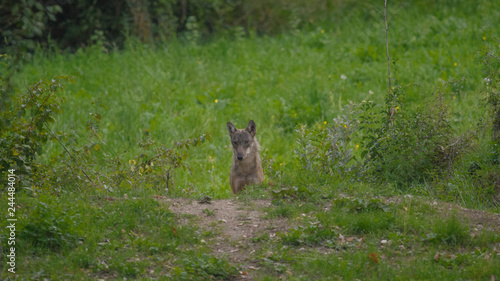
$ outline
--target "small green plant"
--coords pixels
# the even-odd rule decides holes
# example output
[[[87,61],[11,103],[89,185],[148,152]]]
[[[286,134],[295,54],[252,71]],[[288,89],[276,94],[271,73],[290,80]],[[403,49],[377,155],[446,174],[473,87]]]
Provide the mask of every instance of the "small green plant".
[[[332,125],[328,129],[327,139],[329,147],[326,156],[327,156],[330,173],[336,173],[342,178],[348,175],[358,176],[361,162],[356,160],[355,150],[360,146],[353,143],[355,135],[358,131],[359,124],[359,120],[353,117],[359,114],[359,105],[351,102],[345,107],[343,115],[333,119]]]
[[[305,187],[301,185],[299,186],[292,186],[284,184],[283,186],[279,187],[274,187],[271,191],[271,196],[274,198],[280,199],[289,198],[301,198],[310,195],[310,190],[309,190]]]
[[[24,245],[31,245],[40,248],[46,248],[52,250],[61,250],[59,249],[70,247],[75,245],[78,238],[77,225],[78,225],[79,215],[70,215],[62,206],[54,205],[54,202],[49,203],[38,201],[35,204],[32,210],[24,214],[25,218],[23,219],[28,223],[20,228],[20,239]]]
[[[483,71],[484,83],[483,89],[486,94],[485,100],[489,110],[492,122],[492,132],[494,143],[500,143],[500,57],[498,54],[498,47],[499,39],[496,43],[490,44],[484,44],[480,51],[480,60],[483,65]]]
[[[351,219],[341,220],[339,225],[343,227],[349,231],[355,234],[359,234],[376,233],[387,232],[393,228],[395,228],[395,217],[392,213],[380,212],[374,212],[366,213],[366,212],[351,216]]]
[[[296,212],[296,206],[292,204],[287,204],[286,200],[280,199],[274,199],[272,202],[273,207],[268,209],[267,213],[267,217],[272,218],[276,217],[289,218],[293,217],[293,216]]]
[[[270,185],[277,184],[281,183],[283,179],[284,174],[283,163],[279,163],[279,166],[278,164],[274,158],[266,157],[268,156],[264,154],[262,155],[261,155],[263,170],[265,175],[268,179],[270,183]]]
[[[230,280],[235,277],[238,272],[237,268],[229,264],[227,260],[218,258],[214,256],[206,254],[195,256],[181,260],[182,267],[175,267],[169,275],[170,278],[174,278],[176,280],[208,280],[212,279],[221,280]]]
[[[133,260],[124,260],[126,259],[122,257],[120,258],[115,258],[110,260],[109,269],[109,271],[114,272],[115,272],[120,276],[124,278],[136,278],[144,269],[141,268],[141,262]]]
[[[318,171],[316,170],[326,164],[326,151],[327,147],[326,140],[326,131],[318,125],[312,128],[309,128],[305,125],[298,125],[295,131],[298,135],[295,142],[296,144],[294,152],[294,156],[296,157],[304,170],[311,172]],[[327,173],[327,170],[323,171]],[[324,169],[327,167],[322,167]]]
[[[469,231],[468,227],[459,221],[458,220],[455,214],[450,217],[446,219],[441,221],[437,221],[434,227],[434,232],[427,234],[423,241],[427,242],[442,243],[442,244],[455,246],[456,245],[465,245],[470,242],[470,238]]]
[[[336,175],[343,179],[349,177],[360,176],[361,162],[356,159],[356,150],[360,147],[354,143],[356,134],[358,131],[359,121],[355,116],[359,114],[359,105],[351,102],[346,107],[343,114],[333,120],[332,124],[327,127],[326,122],[310,127],[303,125],[298,125],[296,129],[297,137],[294,153],[304,170],[314,173],[324,173],[330,175]]]
[[[129,160],[129,171],[122,170],[121,176],[128,174],[134,182],[146,184],[149,182],[158,185],[164,185],[168,191],[173,187],[173,178],[176,169],[181,168],[188,171],[192,168],[185,161],[189,155],[186,151],[190,148],[199,146],[207,141],[213,141],[209,133],[204,134],[197,138],[176,141],[174,147],[166,147],[153,140],[149,130],[143,130],[143,138],[137,143],[142,150],[142,153],[136,156],[134,160]],[[130,181],[130,179],[122,179],[120,185],[127,184],[126,181]]]
[[[203,208],[202,213],[206,214],[206,216],[215,216],[215,211],[211,210],[207,208],[205,209],[204,210]]]
[[[339,234],[335,228],[331,227],[324,226],[318,221],[309,222],[306,226],[299,226],[291,229],[285,233],[278,233],[281,239],[283,244],[298,246],[304,245],[311,246],[315,246],[323,244],[327,245],[330,247],[334,245],[337,238]]]

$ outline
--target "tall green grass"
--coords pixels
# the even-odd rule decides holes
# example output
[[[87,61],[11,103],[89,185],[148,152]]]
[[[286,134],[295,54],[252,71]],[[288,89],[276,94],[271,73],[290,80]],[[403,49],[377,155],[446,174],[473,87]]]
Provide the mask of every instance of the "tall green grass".
[[[491,148],[487,137],[474,137],[473,149],[456,163],[454,174],[436,174],[437,182],[415,184],[406,190],[394,188],[391,182],[349,181],[319,173],[304,173],[293,152],[297,137],[296,124],[329,126],[349,101],[373,100],[381,105],[388,91],[384,34],[380,15],[374,7],[367,4],[349,10],[345,17],[320,25],[311,20],[309,29],[291,31],[274,37],[253,35],[235,40],[217,36],[198,44],[175,39],[164,44],[146,45],[130,39],[123,50],[113,49],[111,42],[87,47],[70,54],[56,50],[38,50],[14,79],[20,91],[28,83],[62,74],[75,75],[76,84],[66,86],[64,110],[51,129],[68,133],[68,140],[83,144],[100,140],[89,140],[86,123],[97,110],[102,117],[99,127],[104,142],[93,153],[101,160],[119,155],[126,163],[140,152],[137,142],[147,128],[157,142],[172,147],[178,139],[197,137],[206,132],[212,133],[213,141],[187,151],[192,172],[180,170],[175,176],[175,187],[167,194],[192,198],[204,194],[216,198],[230,198],[228,176],[232,158],[225,122],[230,121],[240,128],[255,119],[263,160],[274,159],[273,170],[279,174],[272,193],[254,185],[238,197],[243,200],[273,197],[264,219],[289,220],[289,229],[267,229],[243,248],[255,249],[241,265],[259,267],[252,275],[265,281],[284,277],[291,280],[342,279],[489,279],[500,274],[498,252],[493,249],[500,239],[497,231],[480,231],[466,224],[460,216],[443,217],[443,210],[428,204],[428,197],[374,198],[372,194],[390,196],[407,191],[479,208],[492,206],[483,199],[495,195],[495,185],[483,180],[496,175],[495,165],[485,165]],[[216,254],[219,233],[197,227],[195,217],[172,213],[164,201],[165,190],[131,185],[127,188],[112,186],[104,190],[90,189],[90,185],[74,186],[69,183],[46,192],[34,189],[18,192],[18,241],[20,278],[132,279],[137,278],[189,280],[235,279],[240,269],[229,257]],[[483,102],[481,65],[476,51],[483,46],[497,44],[500,30],[496,27],[500,12],[492,1],[467,2],[450,0],[445,2],[418,1],[400,6],[391,6],[389,42],[392,59],[397,59],[394,79],[405,88],[407,105],[425,106],[434,90],[449,80],[459,81],[446,91],[446,102],[452,107],[451,124],[458,133],[485,125],[486,110]],[[52,162],[52,156],[64,150],[55,142],[45,147],[41,157],[48,165],[67,165]],[[472,162],[484,168],[469,173]],[[104,170],[113,168],[103,164],[92,166]],[[93,106],[99,99],[107,108]],[[69,168],[53,170],[71,172]]]
[[[293,173],[295,166],[293,157],[294,129],[296,125],[330,122],[348,101],[372,100],[381,103],[388,88],[387,81],[384,32],[381,19],[374,6],[360,5],[359,12],[353,9],[348,18],[334,20],[327,24],[314,26],[310,31],[296,31],[274,37],[262,36],[251,36],[237,40],[218,37],[198,45],[175,39],[162,45],[146,45],[130,40],[123,51],[111,48],[111,44],[83,48],[72,54],[41,50],[35,53],[32,61],[24,66],[17,79],[18,87],[42,77],[68,74],[76,76],[76,85],[69,85],[64,93],[68,98],[62,115],[54,126],[54,130],[74,131],[80,143],[86,143],[85,124],[94,108],[90,103],[100,98],[108,110],[99,110],[102,116],[101,131],[106,144],[101,147],[101,158],[120,154],[131,158],[137,151],[136,141],[141,137],[143,129],[150,129],[155,140],[170,145],[176,140],[198,136],[207,131],[213,135],[213,142],[189,153],[188,161],[192,167],[192,172],[181,172],[176,178],[176,190],[181,194],[196,194],[205,193],[218,198],[229,197],[228,174],[232,159],[225,124],[229,120],[241,129],[251,119],[255,120],[263,158],[272,158]],[[449,93],[453,110],[453,125],[461,132],[473,127],[485,114],[481,107],[481,66],[477,61],[476,50],[500,35],[496,26],[500,13],[491,1],[481,1],[473,4],[457,1],[453,5],[433,3],[430,8],[420,3],[391,7],[389,46],[392,59],[397,60],[396,77],[403,86],[407,86],[407,99],[417,104],[428,96],[432,90],[448,80],[461,80]],[[47,157],[63,150],[55,143],[46,148]]]

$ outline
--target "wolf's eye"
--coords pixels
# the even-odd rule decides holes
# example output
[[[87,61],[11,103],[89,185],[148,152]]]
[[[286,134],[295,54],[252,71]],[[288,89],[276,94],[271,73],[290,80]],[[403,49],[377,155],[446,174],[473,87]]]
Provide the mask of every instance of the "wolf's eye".
[[[233,141],[232,144],[235,146],[237,146],[237,142]]]
[[[244,142],[246,146],[247,145],[249,144],[249,141],[246,141]]]

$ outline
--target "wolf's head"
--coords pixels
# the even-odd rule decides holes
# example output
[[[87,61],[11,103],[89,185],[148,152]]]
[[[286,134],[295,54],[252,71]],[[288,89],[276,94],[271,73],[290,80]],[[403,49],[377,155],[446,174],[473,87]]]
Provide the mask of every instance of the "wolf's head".
[[[254,121],[250,120],[246,128],[247,129],[238,129],[230,122],[227,123],[228,132],[231,138],[231,141],[235,157],[240,161],[246,158],[250,154],[257,149],[258,149],[257,145],[258,145],[254,138],[256,133],[256,125]]]

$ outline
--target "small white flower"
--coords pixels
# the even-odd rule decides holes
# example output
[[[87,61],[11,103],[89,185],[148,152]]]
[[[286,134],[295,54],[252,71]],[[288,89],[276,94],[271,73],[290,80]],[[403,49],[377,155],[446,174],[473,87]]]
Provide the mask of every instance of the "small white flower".
[[[369,94],[371,95],[375,93],[371,90],[369,90]]]
[[[342,74],[341,77],[342,80],[346,80],[347,78],[348,77],[344,74]]]
[[[491,79],[487,77],[485,78],[484,79],[485,82],[488,86],[490,84],[491,80]]]

